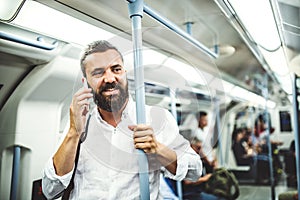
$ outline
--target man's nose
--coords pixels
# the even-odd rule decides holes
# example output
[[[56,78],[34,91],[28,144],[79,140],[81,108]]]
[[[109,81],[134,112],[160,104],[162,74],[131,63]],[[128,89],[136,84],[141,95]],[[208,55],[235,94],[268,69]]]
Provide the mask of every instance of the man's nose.
[[[107,83],[111,83],[116,81],[116,78],[114,73],[109,69],[107,70],[106,71],[104,75],[104,82]]]

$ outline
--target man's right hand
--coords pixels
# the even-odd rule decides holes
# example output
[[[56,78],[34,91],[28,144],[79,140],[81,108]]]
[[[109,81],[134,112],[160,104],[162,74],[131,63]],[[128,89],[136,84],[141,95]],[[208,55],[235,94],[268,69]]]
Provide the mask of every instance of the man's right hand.
[[[53,157],[53,163],[55,171],[58,176],[62,176],[70,172],[73,168],[78,144],[78,140],[83,132],[85,131],[86,116],[88,112],[88,108],[89,104],[88,99],[92,97],[91,89],[86,89],[82,88],[76,92],[73,97],[72,102],[70,106],[70,128],[64,140],[57,151]]]
[[[91,88],[82,88],[79,90],[74,94],[70,108],[70,130],[74,130],[70,132],[74,132],[74,131],[80,136],[85,130],[86,116],[89,110],[89,103],[88,99],[92,97],[93,97],[92,90]]]

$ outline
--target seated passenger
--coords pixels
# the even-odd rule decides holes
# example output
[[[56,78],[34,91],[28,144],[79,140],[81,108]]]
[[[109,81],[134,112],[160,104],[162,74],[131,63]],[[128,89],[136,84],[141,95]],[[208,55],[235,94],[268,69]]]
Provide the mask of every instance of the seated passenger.
[[[278,147],[279,146],[283,144],[283,142],[281,141],[276,140],[272,138],[272,134],[274,133],[275,129],[275,128],[271,126],[270,118],[268,123],[263,114],[262,115],[261,113],[255,121],[254,142],[255,145],[260,147],[258,152],[267,154],[268,152],[268,146],[267,142],[269,137],[271,143],[272,149],[272,153],[274,153]],[[269,130],[268,132],[268,128],[269,126]]]
[[[208,181],[212,174],[210,173],[206,173],[208,174],[202,174],[202,175],[198,180],[194,182],[187,180],[183,180],[182,182],[183,188],[182,186],[183,192],[183,198],[186,200],[224,200],[224,198],[209,194],[204,191],[206,181],[207,182]],[[190,143],[193,150],[200,155],[203,155],[202,148],[202,141],[200,137],[194,136],[196,137],[193,137]]]
[[[232,139],[232,149],[238,166],[239,165],[243,166],[248,165],[250,165],[254,163],[254,157],[252,156],[255,156],[254,150],[249,146],[248,142],[248,138],[244,129],[237,129],[233,132]]]
[[[244,166],[253,166],[256,174],[255,177],[257,182],[263,183],[267,183],[269,180],[269,161],[267,156],[265,155],[260,155],[259,156],[260,152],[256,152],[257,147],[254,149],[251,144],[251,137],[246,135],[245,130],[243,129],[237,129],[233,132],[232,137],[232,148],[237,164],[237,165]]]
[[[282,145],[284,143],[281,141],[275,139],[273,134],[275,130],[275,128],[271,126],[271,122],[267,123],[267,121],[261,114],[256,121],[255,123],[255,127],[256,145],[258,150],[258,154],[266,156],[269,156],[269,141],[271,145],[271,148],[272,162],[275,181],[277,181],[277,180],[282,173],[283,166],[280,160],[279,155],[279,150],[278,146]]]
[[[284,160],[285,164],[285,171],[287,175],[287,183],[288,187],[297,187],[297,179],[296,166],[296,162],[295,145],[295,140],[293,140],[290,145],[289,151],[285,154]]]

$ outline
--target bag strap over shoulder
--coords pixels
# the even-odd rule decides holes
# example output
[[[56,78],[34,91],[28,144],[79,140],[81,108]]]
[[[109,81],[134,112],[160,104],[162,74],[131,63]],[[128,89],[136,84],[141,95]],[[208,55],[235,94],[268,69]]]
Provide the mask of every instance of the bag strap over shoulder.
[[[88,131],[89,124],[91,116],[91,112],[88,117],[85,129],[85,132],[82,134],[77,146],[77,148],[75,160],[75,165],[70,182],[66,189],[64,191],[62,196],[62,200],[68,200],[71,192],[74,188],[74,179],[78,163],[80,152],[80,147],[82,142],[86,139]]]
[[[77,146],[77,148],[75,160],[75,165],[72,175],[70,182],[66,189],[65,189],[63,194],[62,196],[62,200],[68,200],[70,195],[70,194],[74,187],[74,179],[78,163],[80,151],[81,141],[80,139]]]

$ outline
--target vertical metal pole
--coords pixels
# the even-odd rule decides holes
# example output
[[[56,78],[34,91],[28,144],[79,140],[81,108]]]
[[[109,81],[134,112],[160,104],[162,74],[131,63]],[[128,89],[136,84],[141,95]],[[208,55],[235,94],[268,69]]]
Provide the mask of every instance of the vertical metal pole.
[[[130,17],[132,21],[132,39],[133,43],[134,65],[135,92],[136,102],[136,108],[137,124],[146,124],[145,105],[145,96],[144,79],[144,75],[142,55],[142,44],[141,23],[141,19],[143,15],[143,7],[144,3],[143,0],[136,0],[136,1],[128,3]],[[139,166],[140,193],[141,200],[150,200],[149,183],[149,175],[148,173],[149,169],[147,157],[143,150],[137,150],[139,155],[139,160],[138,158]]]
[[[251,137],[253,138],[254,137],[255,125],[255,115],[254,117],[255,112],[254,107],[251,107],[249,110],[250,114],[251,126],[252,124],[251,133]]]
[[[268,146],[268,154],[269,164],[270,174],[271,192],[272,200],[275,200],[275,193],[274,176],[273,163],[272,152],[272,148],[270,138],[270,128],[272,128],[268,126],[270,126],[269,120],[270,121],[268,113],[267,103],[268,97],[268,75],[266,74],[264,79],[264,83],[262,88],[264,99],[265,97],[265,109],[264,113],[267,125],[267,129],[265,130],[267,135],[267,140],[266,142]]]
[[[214,46],[214,51],[216,55],[219,55],[219,46],[220,45],[216,44]]]
[[[173,93],[171,88],[170,90],[169,88],[169,92],[171,100],[171,112],[174,117],[176,120],[177,122],[177,116],[176,101],[176,90],[175,88]],[[180,200],[182,200],[183,196],[182,198],[182,188],[181,181],[178,181],[176,182],[178,198]]]
[[[14,146],[13,161],[12,175],[11,182],[10,200],[17,200],[18,184],[19,175],[20,163],[21,151],[21,147],[19,146]]]
[[[221,126],[220,115],[219,104],[219,100],[216,98],[214,98],[214,102],[216,118],[216,123],[218,139],[217,142],[218,140],[218,147],[219,151],[218,156],[218,160],[220,164],[220,166],[224,166],[224,162],[222,152],[222,147],[221,130]]]
[[[250,107],[252,108],[249,108],[251,123],[252,127],[251,131],[251,135],[252,143],[255,139],[255,111],[254,107]],[[257,174],[257,156],[258,155],[254,156],[254,165],[252,173],[254,177],[255,182],[258,179]]]
[[[272,148],[270,138],[270,128],[268,125],[266,130],[267,132],[267,142],[266,140],[268,147],[268,154],[269,162],[270,176],[271,190],[272,200],[275,200],[275,189],[274,176],[273,161],[272,152]],[[269,123],[269,119],[270,120],[268,115],[267,108],[266,108],[265,112],[265,116],[267,123]]]
[[[226,143],[225,152],[233,151],[231,150],[232,144],[231,137],[230,124],[231,123],[227,123],[227,130]],[[225,153],[225,157],[224,160],[226,164],[227,166],[229,161],[229,153]]]
[[[297,85],[297,76],[296,74],[292,77],[293,83],[293,101],[294,119],[294,124],[293,128],[294,130],[295,144],[296,162],[297,181],[298,200],[299,199],[300,199],[300,159],[299,160],[300,153],[299,128],[299,105],[298,98],[297,98],[299,95]]]
[[[186,25],[186,30],[189,35],[192,35],[192,24],[194,23],[190,22],[185,23]]]
[[[171,88],[170,90],[169,88],[169,92],[171,101],[171,112],[175,119],[177,120],[177,116],[176,101],[176,92],[175,88],[173,93]]]

